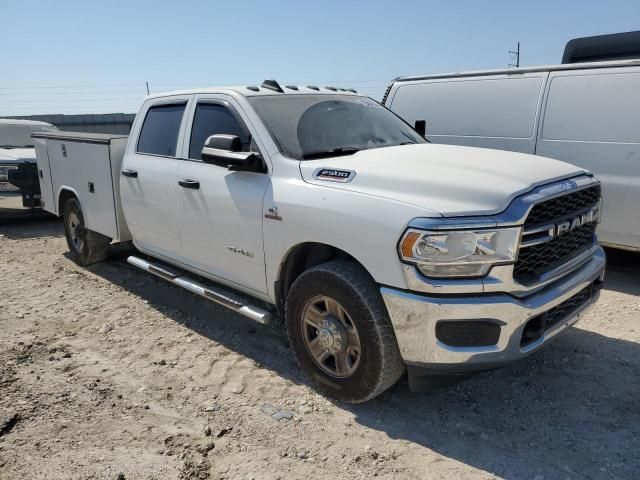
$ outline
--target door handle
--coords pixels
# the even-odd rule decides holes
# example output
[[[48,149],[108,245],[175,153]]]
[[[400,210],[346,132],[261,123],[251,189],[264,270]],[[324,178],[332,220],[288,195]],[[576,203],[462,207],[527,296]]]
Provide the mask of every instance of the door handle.
[[[136,178],[138,177],[138,173],[136,170],[130,169],[126,169],[121,172],[123,176],[132,178]]]
[[[184,188],[193,189],[199,189],[200,185],[199,181],[190,179],[182,179],[184,180],[179,180],[178,184],[182,187]]]

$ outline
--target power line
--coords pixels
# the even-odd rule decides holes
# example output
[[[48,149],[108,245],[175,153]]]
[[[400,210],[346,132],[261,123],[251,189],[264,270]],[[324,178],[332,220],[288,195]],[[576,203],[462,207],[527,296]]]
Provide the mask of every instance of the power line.
[[[108,95],[135,94],[144,96],[144,92],[139,90],[127,90],[125,91],[103,91],[95,92],[97,91],[63,92],[31,92],[33,93],[25,92],[0,92],[0,96],[26,96],[33,97],[56,96],[65,96],[74,95],[83,96]]]
[[[0,87],[0,96],[3,112],[0,116],[20,114],[7,112],[23,112],[27,113],[35,111],[42,114],[47,112],[58,113],[62,111],[74,111],[80,113],[92,113],[118,110],[122,111],[133,112],[137,111],[145,95],[150,93],[151,87],[150,82],[138,83],[116,83],[112,84],[104,83],[77,85],[44,85],[6,86]],[[316,81],[307,82],[286,82],[301,85],[313,84],[320,85],[330,85],[355,88],[361,93],[370,95],[375,97],[382,94],[383,89],[388,85],[389,80]],[[162,91],[192,88],[202,88],[211,87],[211,82],[193,83],[154,83],[156,93]]]
[[[143,87],[145,84],[137,83],[130,83],[126,84],[105,84],[83,85],[42,85],[38,86],[34,85],[18,86],[14,86],[0,87],[0,90],[9,90],[40,89],[59,89],[82,88],[113,88],[130,87],[134,86]]]
[[[63,89],[117,88],[130,87],[139,87],[144,91],[145,87],[152,82],[139,83],[92,84],[78,85],[32,85],[6,86],[0,87],[0,90],[6,90]],[[305,84],[325,84],[329,85],[342,84],[369,84],[373,83],[388,84],[390,79],[382,80],[312,80],[293,82],[300,85]],[[219,86],[215,83],[210,81],[196,82],[164,83],[152,83],[156,86]],[[236,85],[248,85],[256,83],[256,80],[246,82],[235,82]]]
[[[106,102],[113,101],[121,101],[119,102],[129,101],[133,102],[137,100],[142,101],[144,94],[136,97],[130,97],[126,98],[120,97],[86,98],[74,99],[57,98],[51,99],[35,99],[31,98],[11,100],[3,100],[3,104],[26,103],[68,103],[73,102],[92,103],[106,101]]]

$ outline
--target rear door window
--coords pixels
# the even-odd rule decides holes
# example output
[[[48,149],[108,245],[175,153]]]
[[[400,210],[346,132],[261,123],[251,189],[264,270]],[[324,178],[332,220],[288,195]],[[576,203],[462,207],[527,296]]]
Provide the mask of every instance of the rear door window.
[[[237,117],[224,105],[216,103],[201,103],[197,105],[194,117],[190,141],[189,152],[189,159],[201,160],[201,153],[207,138],[212,135],[219,134],[224,134],[239,136],[244,151],[249,151],[251,141],[250,136],[245,128],[244,129]]]
[[[147,113],[141,131],[137,147],[137,152],[155,155],[175,157],[176,155],[178,138],[183,115],[185,110],[186,102],[181,104],[159,105],[151,107]]]

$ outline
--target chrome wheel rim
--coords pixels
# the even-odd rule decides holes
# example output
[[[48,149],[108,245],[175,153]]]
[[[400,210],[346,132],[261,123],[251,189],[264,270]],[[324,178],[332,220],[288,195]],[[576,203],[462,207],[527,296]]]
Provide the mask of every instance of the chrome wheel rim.
[[[362,353],[360,339],[354,323],[346,310],[340,303],[330,297],[321,295],[312,298],[304,306],[302,316],[302,329],[304,343],[312,359],[323,372],[335,378],[345,378],[351,376],[358,367]]]
[[[68,218],[69,226],[70,238],[73,245],[76,251],[81,251],[84,245],[84,229],[78,216],[75,212],[69,213],[69,220]]]

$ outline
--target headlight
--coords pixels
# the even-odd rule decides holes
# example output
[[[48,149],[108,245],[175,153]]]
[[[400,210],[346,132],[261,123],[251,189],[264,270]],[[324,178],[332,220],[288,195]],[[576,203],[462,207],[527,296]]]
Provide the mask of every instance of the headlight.
[[[403,261],[416,264],[424,275],[437,278],[456,277],[484,277],[494,265],[511,263],[515,262],[520,234],[520,228],[505,228],[503,229],[481,230],[427,231],[410,229],[405,232],[399,245],[400,255]]]

